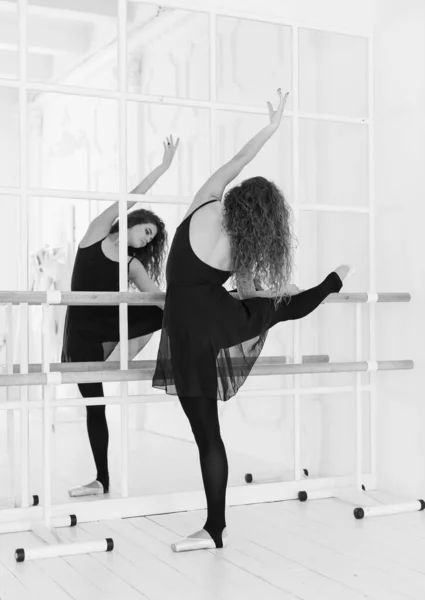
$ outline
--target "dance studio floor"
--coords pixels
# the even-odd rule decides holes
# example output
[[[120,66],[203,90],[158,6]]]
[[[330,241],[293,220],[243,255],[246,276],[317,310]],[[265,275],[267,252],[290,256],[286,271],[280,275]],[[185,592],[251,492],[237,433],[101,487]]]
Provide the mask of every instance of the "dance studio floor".
[[[287,600],[295,598],[305,600],[358,600],[366,598],[381,600],[425,599],[425,513],[412,513],[356,521],[351,514],[353,506],[346,501],[330,499],[307,502],[290,501],[229,508],[227,516],[230,542],[226,549],[175,554],[170,550],[170,543],[178,537],[201,528],[206,512],[200,511],[85,524],[61,532],[67,540],[82,541],[102,537],[114,537],[115,547],[113,552],[36,561],[17,564],[12,553],[16,547],[39,546],[40,540],[35,533],[6,534],[0,537],[0,600],[27,600],[41,598],[56,600],[141,600],[145,598],[154,600]],[[370,493],[378,502],[396,502],[398,498],[382,493]]]

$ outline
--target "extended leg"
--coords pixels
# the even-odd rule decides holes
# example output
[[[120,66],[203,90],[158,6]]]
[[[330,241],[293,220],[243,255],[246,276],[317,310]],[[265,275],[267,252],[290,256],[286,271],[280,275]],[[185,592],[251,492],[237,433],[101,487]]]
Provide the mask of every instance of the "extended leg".
[[[312,313],[325,299],[329,294],[339,292],[342,286],[342,280],[336,272],[332,272],[319,285],[304,291],[296,295],[290,297],[289,301],[282,301],[278,307],[271,325],[272,326],[279,322],[283,321],[300,319]]]

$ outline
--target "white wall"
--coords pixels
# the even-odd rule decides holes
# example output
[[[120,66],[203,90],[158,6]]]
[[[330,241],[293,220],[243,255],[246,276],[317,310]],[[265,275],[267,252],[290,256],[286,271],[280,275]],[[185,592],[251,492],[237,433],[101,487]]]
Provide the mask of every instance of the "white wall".
[[[412,358],[415,362],[415,371],[387,373],[379,376],[378,445],[378,487],[414,497],[423,497],[425,490],[425,438],[424,433],[425,413],[424,388],[425,348],[425,322],[423,308],[425,301],[424,252],[425,177],[425,4],[422,0],[376,0],[375,91],[376,144],[375,159],[376,163],[377,247],[377,289],[384,291],[408,291],[412,293],[412,302],[408,305],[377,306],[377,324],[378,358]]]

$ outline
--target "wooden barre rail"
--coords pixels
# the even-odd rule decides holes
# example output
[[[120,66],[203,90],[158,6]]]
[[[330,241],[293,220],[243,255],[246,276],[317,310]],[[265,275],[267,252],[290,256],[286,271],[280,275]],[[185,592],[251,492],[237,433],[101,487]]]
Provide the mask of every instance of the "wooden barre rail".
[[[84,306],[92,305],[103,306],[118,305],[123,302],[132,305],[142,305],[163,304],[165,299],[165,293],[123,292],[73,292],[67,291],[57,292],[57,299],[54,299],[50,292],[32,291],[0,291],[0,304],[18,304],[40,305],[46,303],[61,305]],[[370,300],[367,292],[359,293],[340,293],[330,294],[323,303],[366,303]],[[377,302],[408,302],[412,299],[410,293],[392,293],[386,292],[377,294]]]
[[[85,362],[61,363],[50,363],[50,372],[80,372],[105,370],[110,371],[116,371],[120,370],[120,361],[89,361]],[[152,360],[146,360],[140,361],[134,360],[128,362],[128,368],[132,369],[155,368],[156,361]],[[302,357],[302,363],[318,363],[329,362],[330,358],[328,355],[306,355]],[[28,365],[28,373],[43,373],[42,363],[33,363]],[[289,357],[265,357],[272,364],[287,364]],[[18,364],[13,364],[13,373],[21,373],[21,366]],[[7,365],[0,365],[0,374],[7,374]],[[275,358],[278,362],[272,363]]]
[[[317,363],[305,363],[285,364],[284,357],[266,357],[258,359],[250,374],[257,376],[326,373],[368,371],[368,361],[332,363],[321,362]],[[142,367],[126,370],[110,370],[82,371],[68,372],[62,371],[61,384],[75,383],[115,382],[126,381],[146,381],[152,379],[155,368],[155,361],[140,361]],[[0,375],[0,387],[27,385],[47,385],[47,373],[31,373],[29,374],[12,374]],[[377,362],[377,370],[385,371],[392,370],[403,370],[412,369],[414,365],[413,360],[389,360]],[[236,365],[235,374],[239,374]]]

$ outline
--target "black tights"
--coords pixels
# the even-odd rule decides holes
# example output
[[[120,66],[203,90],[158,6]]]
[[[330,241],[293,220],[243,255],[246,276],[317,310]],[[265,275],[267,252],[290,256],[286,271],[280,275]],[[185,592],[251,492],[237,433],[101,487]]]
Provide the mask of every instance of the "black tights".
[[[89,330],[81,330],[82,323],[76,313],[67,311],[67,320],[65,326],[64,339],[61,362],[104,362],[119,342],[118,313],[116,322],[106,319],[102,330],[102,322],[101,309],[99,309],[99,322],[96,316],[97,310],[93,316],[93,321],[97,332],[92,334]],[[90,443],[97,471],[96,479],[102,483],[105,492],[109,490],[108,453],[109,436],[105,405],[86,406],[87,416],[87,429]],[[162,327],[163,310],[155,306],[134,306],[128,308],[128,336],[130,341],[148,336]],[[104,394],[102,382],[77,384],[83,398],[103,398]],[[140,339],[140,348],[147,340]],[[102,338],[106,337],[106,341]]]
[[[203,397],[179,397],[183,409],[189,420],[199,451],[202,474],[207,501],[208,516],[204,528],[211,536],[217,547],[222,547],[222,531],[226,527],[225,516],[225,503],[228,474],[228,466],[226,452],[221,436],[218,415],[218,405],[217,400]],[[332,271],[321,284],[292,297],[288,303],[282,302],[275,311],[270,327],[283,321],[300,319],[313,312],[330,293],[337,292],[341,289],[342,283],[338,275]]]
[[[225,504],[228,475],[228,465],[225,447],[221,436],[218,415],[218,405],[217,400],[203,397],[180,397],[180,402],[185,413],[189,420],[198,447],[203,481],[207,502],[208,516],[204,528],[211,536],[217,547],[222,547],[222,531],[226,527],[225,518]]]
[[[105,492],[109,491],[108,451],[109,435],[106,417],[106,405],[86,406],[87,416],[87,429],[90,443],[97,471],[96,479],[101,482],[104,488]],[[86,384],[78,384],[79,391],[84,398],[99,397],[104,396],[102,383],[88,383]]]

